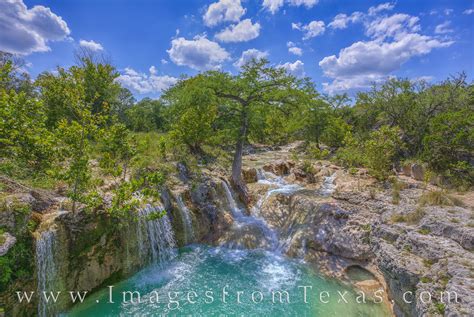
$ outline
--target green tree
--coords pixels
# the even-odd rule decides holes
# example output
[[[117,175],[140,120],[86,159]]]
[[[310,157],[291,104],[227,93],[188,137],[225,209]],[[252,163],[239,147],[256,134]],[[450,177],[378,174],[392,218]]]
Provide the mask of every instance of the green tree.
[[[474,170],[472,166],[469,162],[474,156],[474,112],[467,109],[459,111],[442,113],[432,119],[429,123],[429,133],[423,138],[423,157],[429,165],[431,169],[438,173],[452,176],[468,186],[472,184],[474,177]]]

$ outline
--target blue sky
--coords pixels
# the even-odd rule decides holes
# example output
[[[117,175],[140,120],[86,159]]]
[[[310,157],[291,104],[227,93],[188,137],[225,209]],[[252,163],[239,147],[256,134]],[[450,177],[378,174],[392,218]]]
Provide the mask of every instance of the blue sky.
[[[163,89],[174,83],[181,74],[191,75],[210,69],[220,69],[236,73],[243,62],[252,57],[266,56],[275,66],[283,67],[298,76],[311,76],[320,91],[327,93],[353,92],[365,89],[373,82],[380,82],[392,76],[424,79],[435,82],[465,70],[471,80],[474,72],[473,62],[474,1],[417,1],[409,0],[388,2],[384,1],[313,0],[215,0],[211,1],[93,0],[0,0],[0,49],[21,55],[28,63],[27,70],[33,77],[44,71],[52,71],[57,65],[68,66],[74,64],[74,51],[81,46],[97,51],[108,57],[121,73],[119,81],[131,90],[139,99],[145,96],[157,97]]]

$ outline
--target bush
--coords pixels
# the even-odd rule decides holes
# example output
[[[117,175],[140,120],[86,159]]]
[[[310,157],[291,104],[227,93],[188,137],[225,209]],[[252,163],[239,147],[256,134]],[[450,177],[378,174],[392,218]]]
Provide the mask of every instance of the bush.
[[[397,154],[400,150],[402,146],[402,143],[399,136],[401,130],[397,127],[382,126],[379,130],[372,132],[369,139],[364,144],[363,149],[364,147],[365,161],[367,166],[371,174],[379,180],[385,180],[391,173],[392,175],[391,169]]]
[[[433,206],[464,206],[463,202],[457,198],[450,195],[443,191],[431,191],[424,193],[420,198],[419,202],[420,206],[430,205]]]

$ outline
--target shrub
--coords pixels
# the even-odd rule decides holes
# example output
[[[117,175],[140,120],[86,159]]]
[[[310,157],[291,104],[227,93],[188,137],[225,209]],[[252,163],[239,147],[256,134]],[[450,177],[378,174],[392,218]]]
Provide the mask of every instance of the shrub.
[[[457,198],[450,195],[445,192],[440,190],[441,191],[429,191],[423,194],[420,198],[419,202],[420,206],[430,205],[433,206],[462,206],[464,205],[462,201]]]
[[[364,149],[365,162],[371,174],[379,180],[385,180],[391,173],[391,168],[395,158],[402,146],[402,143],[399,136],[401,130],[397,127],[382,126],[379,130],[372,132],[369,139],[365,142],[363,147]]]

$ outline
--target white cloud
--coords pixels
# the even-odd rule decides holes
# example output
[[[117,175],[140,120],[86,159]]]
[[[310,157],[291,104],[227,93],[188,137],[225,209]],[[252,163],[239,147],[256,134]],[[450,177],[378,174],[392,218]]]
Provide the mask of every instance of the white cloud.
[[[304,34],[303,38],[304,40],[312,38],[323,34],[325,30],[325,25],[323,21],[312,21],[306,25],[302,25],[301,23],[292,23],[292,28],[295,29],[302,31]]]
[[[155,66],[151,66],[149,69],[150,74],[140,73],[131,68],[125,68],[124,72],[117,79],[122,85],[132,90],[141,94],[150,93],[158,93],[166,89],[175,84],[178,80],[177,78],[165,75],[163,76],[158,76]]]
[[[293,75],[297,77],[305,77],[304,64],[302,61],[298,60],[293,63],[289,63],[289,62],[282,64],[281,64],[276,67],[280,67],[283,68],[288,72]]]
[[[51,11],[50,8],[38,5],[28,9],[22,0],[10,0],[8,1],[0,1],[0,24],[1,28],[0,37],[0,50],[6,51],[11,53],[25,55],[35,52],[42,52],[49,51],[48,42],[63,40],[71,33],[66,23],[62,18]]]
[[[210,4],[206,12],[203,17],[204,23],[206,26],[211,27],[225,21],[238,22],[243,15],[245,14],[246,10],[242,6],[240,0],[218,0],[220,1]]]
[[[273,14],[274,14],[283,6],[284,2],[284,0],[264,0],[262,6],[272,13]]]
[[[161,64],[165,65],[169,63],[166,59],[161,59],[160,63],[161,61]]]
[[[450,24],[450,21],[445,21],[445,22],[436,26],[435,31],[436,34],[444,34],[453,32],[453,30],[449,28]]]
[[[453,42],[449,41],[443,42],[432,37],[415,33],[409,33],[399,36],[397,40],[390,42],[381,42],[377,40],[365,42],[360,41],[355,43],[348,47],[341,50],[338,57],[334,55],[323,58],[318,64],[323,70],[325,76],[334,79],[333,83],[325,85],[325,89],[331,92],[353,88],[365,88],[369,86],[371,82],[384,79],[392,72],[398,69],[406,62],[413,57],[425,55],[431,52],[432,49],[450,46]]]
[[[285,1],[283,0],[264,0],[262,6],[267,10],[274,14],[283,6]],[[317,4],[318,4],[319,0],[286,0],[287,3],[291,6],[304,6],[307,8],[311,8]]]
[[[384,3],[377,6],[370,7],[368,11],[368,14],[372,16],[376,15],[377,14],[382,11],[387,11],[391,10],[396,6],[394,5],[396,4],[387,2],[388,3]]]
[[[452,14],[454,11],[453,9],[445,9],[444,12],[444,14],[448,16]]]
[[[80,46],[90,50],[93,51],[101,51],[103,50],[103,46],[99,43],[96,43],[96,42],[92,40],[88,41],[84,40],[81,39],[79,43]]]
[[[287,42],[288,51],[293,54],[299,56],[301,56],[303,52],[301,48],[297,47],[296,44],[290,41],[291,42]]]
[[[293,54],[299,56],[303,55],[301,54],[303,53],[301,48],[297,47],[292,47],[288,48],[288,51]]]
[[[197,70],[201,70],[218,69],[222,63],[230,58],[229,53],[217,43],[209,40],[204,37],[196,37],[192,40],[188,40],[182,37],[172,39],[171,48],[167,51],[171,60],[176,64],[182,66],[188,66]]]
[[[371,37],[382,40],[388,37],[395,37],[401,34],[416,32],[420,30],[419,22],[419,18],[405,14],[394,14],[393,16],[377,18],[371,22],[366,25],[366,34]]]
[[[328,27],[335,29],[343,29],[347,28],[348,23],[355,23],[362,19],[363,14],[362,13],[357,11],[348,16],[345,14],[340,14],[336,15],[332,22],[328,24]]]
[[[467,10],[463,11],[463,14],[468,15],[470,15],[474,13],[474,9],[465,9]]]
[[[319,0],[288,0],[289,4],[293,6],[301,6],[303,5],[308,8],[311,8],[319,2]]]
[[[261,51],[257,49],[250,49],[245,51],[243,51],[241,56],[233,65],[238,68],[242,67],[244,65],[253,59],[260,60],[258,59],[267,58],[268,56],[268,52]]]
[[[215,37],[222,42],[243,42],[248,41],[254,39],[258,37],[260,32],[260,25],[258,22],[253,25],[250,19],[245,19],[238,23],[230,26],[221,31],[222,32],[217,33]]]

